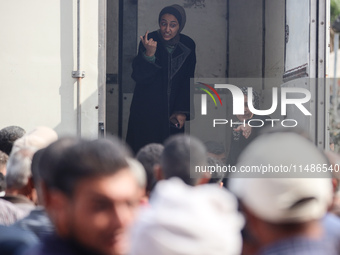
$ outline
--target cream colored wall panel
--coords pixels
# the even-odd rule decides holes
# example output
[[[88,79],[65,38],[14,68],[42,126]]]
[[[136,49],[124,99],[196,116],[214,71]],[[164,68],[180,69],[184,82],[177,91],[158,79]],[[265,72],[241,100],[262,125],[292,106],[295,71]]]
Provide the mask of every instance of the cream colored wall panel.
[[[76,134],[76,81],[71,75],[76,66],[77,32],[76,20],[77,16],[77,1],[63,0],[33,0],[29,1],[21,0],[0,0],[0,33],[3,37],[0,41],[0,83],[1,89],[0,98],[1,104],[0,111],[1,117],[0,128],[10,125],[20,125],[28,131],[38,125],[45,125],[55,129],[60,135],[69,134]],[[97,109],[98,101],[97,89],[98,71],[98,1],[92,0],[90,1],[82,1],[82,60],[83,64],[82,69],[86,72],[86,76],[82,81],[82,135],[89,137],[97,137],[98,123]]]

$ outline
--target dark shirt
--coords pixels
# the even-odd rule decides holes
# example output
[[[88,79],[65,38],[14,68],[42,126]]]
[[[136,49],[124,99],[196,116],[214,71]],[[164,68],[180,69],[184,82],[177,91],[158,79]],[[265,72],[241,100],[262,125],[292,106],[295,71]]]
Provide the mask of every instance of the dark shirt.
[[[38,243],[38,240],[35,235],[29,232],[11,226],[9,227],[4,226],[0,225],[0,254],[3,255],[18,255],[29,248]]]
[[[54,227],[52,223],[47,215],[45,210],[43,210],[45,209],[41,207],[35,209],[31,211],[29,215],[22,219],[18,221],[13,225],[12,226],[28,231],[32,232],[34,234],[41,240],[43,237],[53,233],[54,231]]]
[[[295,237],[280,241],[269,246],[262,250],[258,255],[292,255],[290,254],[299,255],[333,255],[340,254],[340,219],[336,216],[329,213],[321,220],[324,231],[322,238],[316,240],[302,237]]]
[[[335,248],[329,241],[325,239],[319,240],[314,240],[306,238],[300,237],[295,237],[278,242],[260,251],[258,255],[334,255],[338,254]]]
[[[37,245],[24,253],[22,254],[25,255],[102,255],[101,253],[95,252],[83,246],[72,240],[64,239],[63,239],[59,237],[55,234],[51,234],[51,235],[45,237],[40,244]]]

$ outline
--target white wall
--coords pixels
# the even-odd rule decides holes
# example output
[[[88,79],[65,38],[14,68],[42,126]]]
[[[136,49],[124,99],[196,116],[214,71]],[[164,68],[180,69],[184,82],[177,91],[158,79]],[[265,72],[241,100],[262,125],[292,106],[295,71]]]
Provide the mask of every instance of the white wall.
[[[29,1],[23,0],[0,0],[0,32],[1,36],[0,45],[0,84],[1,88],[0,99],[1,103],[0,112],[1,117],[0,128],[11,125],[18,125],[29,131],[39,125],[45,125],[55,129],[60,135],[71,134],[76,134],[76,81],[71,75],[76,68],[77,50],[76,46],[77,40],[77,11],[76,0],[33,0]],[[98,79],[98,1],[94,0],[82,1],[82,70],[86,71],[86,76],[82,81],[82,135],[90,137],[97,137],[98,123],[98,116],[96,107],[98,103],[97,87]]]

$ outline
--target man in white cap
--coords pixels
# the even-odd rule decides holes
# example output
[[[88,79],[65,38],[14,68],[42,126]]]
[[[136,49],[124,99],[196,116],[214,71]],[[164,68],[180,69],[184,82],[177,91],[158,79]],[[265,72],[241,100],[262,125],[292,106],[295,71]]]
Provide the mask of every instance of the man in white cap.
[[[241,229],[243,225],[243,218],[237,210],[237,200],[227,190],[220,188],[214,184],[199,185],[194,187],[186,184],[179,178],[175,177],[168,180],[160,181],[156,186],[150,201],[150,207],[146,207],[139,216],[132,230],[130,255],[148,255],[152,254],[163,255],[233,255],[240,254],[242,245],[241,234]]]
[[[244,178],[230,179],[230,188],[241,201],[242,209],[247,219],[247,225],[245,231],[247,237],[251,236],[257,245],[257,254],[265,255],[272,254],[339,254],[336,244],[332,241],[331,234],[323,226],[321,220],[326,213],[332,199],[332,188],[330,176],[326,168],[324,172],[313,175],[304,170],[297,175],[293,171],[285,173],[278,173],[272,172],[253,177],[258,178]],[[295,133],[285,132],[278,132],[260,136],[242,153],[237,165],[239,172],[246,166],[264,165],[269,166],[295,166],[312,167],[312,164],[328,165],[327,160],[321,151],[313,144],[305,138]],[[247,246],[249,239],[245,238],[244,241]],[[249,177],[245,175],[241,177]]]

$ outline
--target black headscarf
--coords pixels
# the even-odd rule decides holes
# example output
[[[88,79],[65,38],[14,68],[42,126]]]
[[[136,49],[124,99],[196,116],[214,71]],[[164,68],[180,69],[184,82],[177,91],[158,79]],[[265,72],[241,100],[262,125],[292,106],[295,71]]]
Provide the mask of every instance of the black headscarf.
[[[175,5],[168,6],[163,8],[160,13],[159,16],[158,21],[160,24],[161,18],[164,14],[170,14],[174,16],[175,16],[178,21],[179,25],[179,29],[175,37],[170,40],[164,40],[160,32],[159,30],[159,32],[162,42],[167,46],[172,46],[176,45],[179,41],[180,37],[180,33],[183,29],[185,25],[186,21],[186,15],[185,11],[183,7],[177,4],[173,4]]]

